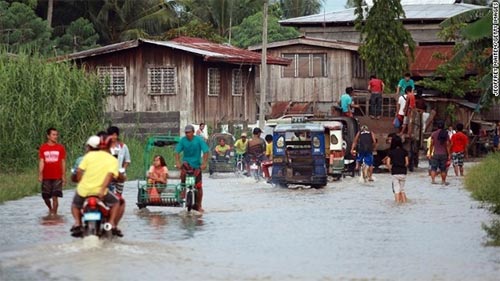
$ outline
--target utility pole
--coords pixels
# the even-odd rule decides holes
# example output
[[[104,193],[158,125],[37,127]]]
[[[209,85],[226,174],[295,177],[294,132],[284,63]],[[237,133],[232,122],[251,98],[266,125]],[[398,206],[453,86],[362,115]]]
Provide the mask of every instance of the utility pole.
[[[261,72],[260,79],[260,100],[259,109],[260,107],[259,116],[259,127],[263,128],[265,120],[264,121],[265,114],[265,110],[267,83],[267,32],[268,10],[268,0],[264,1],[263,20],[262,44],[261,68],[260,67]]]

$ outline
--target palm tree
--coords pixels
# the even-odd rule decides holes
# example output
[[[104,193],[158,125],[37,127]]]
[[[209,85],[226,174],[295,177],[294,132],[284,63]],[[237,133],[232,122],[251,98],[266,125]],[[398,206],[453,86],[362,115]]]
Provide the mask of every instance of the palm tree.
[[[489,104],[492,100],[492,70],[491,66],[492,58],[492,52],[490,50],[492,46],[492,10],[488,7],[486,8],[471,10],[452,17],[442,22],[441,27],[445,30],[451,30],[448,37],[456,36],[458,48],[450,63],[461,63],[459,62],[471,63],[478,68],[479,74],[479,78],[477,86],[482,92],[480,104]],[[458,30],[458,33],[453,32]]]
[[[177,21],[176,5],[176,1],[154,0],[143,0],[139,1],[133,0],[104,0],[102,1],[89,2],[88,7],[88,16],[98,33],[103,44],[115,43],[120,41],[139,38],[141,37],[146,38],[154,37],[163,33],[174,26]]]
[[[322,7],[321,0],[280,0],[281,9],[285,18],[291,18],[304,16],[319,13]]]
[[[188,22],[195,20],[208,23],[214,27],[220,36],[227,36],[231,28],[232,27],[240,24],[244,18],[254,14],[262,9],[265,0],[178,0],[177,3],[180,4],[183,8],[184,15]]]

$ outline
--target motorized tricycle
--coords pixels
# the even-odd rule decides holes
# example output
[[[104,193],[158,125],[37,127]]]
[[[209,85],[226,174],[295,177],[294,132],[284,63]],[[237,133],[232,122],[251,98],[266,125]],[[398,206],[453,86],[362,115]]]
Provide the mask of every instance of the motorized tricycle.
[[[273,135],[273,152],[272,183],[277,185],[284,186],[291,184],[309,185],[315,188],[319,188],[324,187],[327,183],[327,156],[330,149],[330,136],[329,129],[320,124],[306,123],[297,123],[293,124],[280,124],[275,127]]]

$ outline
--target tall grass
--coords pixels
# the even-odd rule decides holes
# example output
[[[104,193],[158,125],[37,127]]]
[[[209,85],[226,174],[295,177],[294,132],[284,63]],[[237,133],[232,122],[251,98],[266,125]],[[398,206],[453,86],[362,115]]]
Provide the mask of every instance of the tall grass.
[[[0,121],[0,173],[14,173],[35,167],[37,163],[37,151],[40,144],[46,141],[46,128],[55,127],[60,133],[59,141],[66,146],[69,161],[81,152],[82,145],[91,132],[95,132],[104,125],[104,91],[95,75],[91,75],[69,63],[61,63],[47,62],[39,57],[23,55],[12,57],[0,52]]]
[[[146,140],[141,140],[133,138],[126,138],[123,140],[127,145],[131,155],[131,164],[127,170],[127,176],[128,180],[143,179],[145,178],[147,169],[152,165],[153,157],[156,155],[162,155],[165,159],[169,170],[175,169],[174,146],[162,147],[154,147],[148,152],[145,151],[146,145],[147,144]]]
[[[500,153],[496,153],[488,156],[480,163],[470,169],[465,179],[465,185],[472,193],[472,197],[477,200],[487,203],[490,210],[494,213],[500,215],[500,173],[498,170],[500,166]],[[494,220],[490,226],[484,224],[483,227],[486,231],[488,235],[492,240],[489,244],[493,245],[500,246],[500,220]]]

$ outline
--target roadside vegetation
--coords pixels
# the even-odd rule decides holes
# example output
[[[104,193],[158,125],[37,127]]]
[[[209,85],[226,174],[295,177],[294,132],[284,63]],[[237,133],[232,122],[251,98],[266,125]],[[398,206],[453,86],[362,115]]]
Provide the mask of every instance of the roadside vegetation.
[[[91,75],[71,64],[48,62],[37,56],[21,54],[15,55],[0,52],[0,101],[0,150],[0,202],[21,197],[39,190],[39,185],[37,181],[38,149],[41,143],[46,142],[46,129],[53,126],[60,132],[59,141],[66,146],[69,164],[83,151],[83,145],[90,132],[96,132],[104,126],[104,91],[96,76]]]
[[[488,209],[495,214],[500,215],[500,185],[498,184],[500,181],[500,174],[497,169],[500,165],[500,153],[496,153],[490,155],[482,160],[479,164],[472,167],[466,176],[465,183],[466,188],[472,192],[472,197],[477,200],[484,202]],[[500,246],[500,219],[496,219],[492,221],[491,225],[484,224],[483,227],[491,240],[488,245]]]

